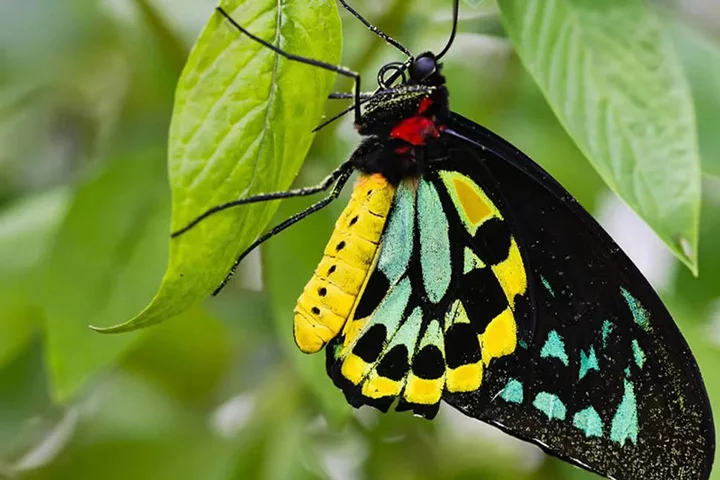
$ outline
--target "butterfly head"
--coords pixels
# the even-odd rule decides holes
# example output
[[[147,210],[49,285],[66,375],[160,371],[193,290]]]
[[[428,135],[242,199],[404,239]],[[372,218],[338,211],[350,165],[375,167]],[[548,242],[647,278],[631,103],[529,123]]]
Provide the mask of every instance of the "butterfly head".
[[[426,52],[402,63],[398,62],[389,63],[379,70],[378,81],[381,90],[365,104],[364,112],[356,126],[359,134],[369,137],[361,150],[365,155],[356,155],[356,167],[367,173],[380,173],[393,183],[403,178],[422,174],[427,166],[425,161],[427,150],[442,148],[441,133],[450,114],[447,89],[441,71],[442,66],[432,52]]]
[[[432,52],[426,52],[404,62],[392,62],[383,66],[378,73],[378,82],[380,90],[366,103],[363,116],[356,126],[360,134],[388,139],[396,137],[392,133],[401,122],[411,118],[419,126],[412,131],[413,139],[407,143],[417,146],[424,143],[424,138],[434,133],[430,131],[437,120],[449,114],[448,95],[445,85],[445,79],[441,73],[442,66]],[[399,79],[400,83],[394,83]],[[418,135],[423,139],[417,139]]]
[[[438,62],[436,56],[431,52],[426,52],[416,57],[408,67],[409,78],[405,84],[416,85],[440,86],[445,84],[445,79],[441,74],[442,64]]]

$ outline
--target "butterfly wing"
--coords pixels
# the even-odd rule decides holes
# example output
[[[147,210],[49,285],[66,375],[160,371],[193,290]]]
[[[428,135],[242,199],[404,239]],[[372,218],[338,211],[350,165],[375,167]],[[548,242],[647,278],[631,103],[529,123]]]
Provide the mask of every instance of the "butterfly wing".
[[[435,417],[441,399],[465,413],[536,444],[552,454],[609,477],[623,479],[707,479],[715,447],[711,412],[698,368],[680,332],[651,287],[617,245],[556,181],[507,142],[461,117],[454,117],[444,138],[446,148],[421,179],[404,179],[397,189],[381,241],[380,252],[358,305],[340,334],[328,344],[327,372],[352,406],[370,405],[386,412],[397,398],[396,410],[409,410],[427,418]]]
[[[444,394],[444,400],[467,415],[493,424],[513,435],[539,445],[549,453],[614,479],[708,479],[714,454],[714,429],[709,402],[697,365],[688,346],[660,299],[639,271],[596,221],[548,174],[507,142],[470,121],[456,115],[448,127],[461,138],[452,143],[450,158],[444,166],[475,180],[504,210],[505,216],[512,218],[513,235],[522,241],[521,249],[531,291],[535,317],[530,341],[510,355],[495,359],[476,392]]]

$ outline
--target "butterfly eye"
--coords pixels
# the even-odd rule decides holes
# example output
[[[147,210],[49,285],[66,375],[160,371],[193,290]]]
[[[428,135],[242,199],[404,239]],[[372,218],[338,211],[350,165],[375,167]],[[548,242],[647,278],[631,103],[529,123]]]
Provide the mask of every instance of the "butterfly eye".
[[[435,58],[430,56],[419,56],[411,66],[411,76],[414,80],[418,81],[422,81],[430,76],[435,72],[437,68],[437,64]]]

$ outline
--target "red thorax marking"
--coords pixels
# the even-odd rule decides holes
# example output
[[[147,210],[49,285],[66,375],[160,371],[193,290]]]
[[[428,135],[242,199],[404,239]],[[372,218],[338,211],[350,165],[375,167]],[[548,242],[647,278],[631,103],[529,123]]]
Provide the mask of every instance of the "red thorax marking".
[[[425,145],[426,138],[430,136],[437,138],[439,136],[439,132],[433,120],[423,115],[432,105],[432,101],[429,97],[421,100],[418,110],[418,114],[412,117],[404,119],[390,131],[390,137],[403,140],[414,146],[418,146]]]

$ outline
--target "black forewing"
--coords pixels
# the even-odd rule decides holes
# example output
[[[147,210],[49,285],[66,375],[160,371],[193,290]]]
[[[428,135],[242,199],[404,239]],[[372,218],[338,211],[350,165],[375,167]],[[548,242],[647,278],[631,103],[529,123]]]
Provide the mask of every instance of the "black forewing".
[[[455,114],[448,126],[451,132],[446,135],[451,157],[436,164],[436,168],[453,168],[470,176],[494,198],[514,221],[514,234],[522,239],[522,255],[532,283],[535,316],[533,341],[512,355],[493,360],[477,393],[446,394],[444,400],[465,414],[486,421],[519,438],[529,440],[554,455],[611,478],[626,479],[708,479],[714,454],[714,429],[710,407],[699,369],[682,335],[652,287],[612,239],[560,184],[520,151],[491,132]],[[586,413],[591,406],[601,421],[588,423]],[[546,345],[553,330],[562,341],[561,351],[556,342]],[[562,401],[562,406],[548,407],[548,394]],[[522,401],[518,395],[517,384],[522,385]],[[513,382],[513,396],[505,389]],[[588,359],[592,348],[597,362]]]

